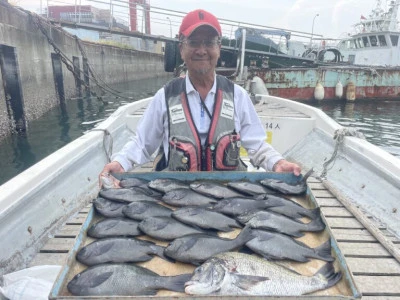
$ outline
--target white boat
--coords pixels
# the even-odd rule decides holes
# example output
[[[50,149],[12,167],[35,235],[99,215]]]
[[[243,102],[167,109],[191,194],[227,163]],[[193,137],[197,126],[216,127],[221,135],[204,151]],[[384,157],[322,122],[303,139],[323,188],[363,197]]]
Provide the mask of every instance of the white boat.
[[[98,175],[112,152],[118,151],[133,134],[140,118],[151,97],[121,107],[97,127],[44,159],[4,184],[0,188],[0,276],[31,265],[40,250],[71,217],[88,205],[98,192]],[[331,193],[328,200],[322,197],[322,201],[332,201],[335,197],[347,201],[353,206],[358,207],[370,217],[380,221],[381,226],[395,235],[385,237],[391,241],[399,242],[400,230],[400,216],[398,211],[400,195],[400,160],[359,137],[350,134],[320,110],[303,104],[280,98],[263,95],[256,95],[257,103],[255,107],[265,127],[269,142],[290,160],[298,162],[305,170],[314,168],[316,178],[323,173],[322,181]],[[363,292],[374,286],[372,294],[381,294],[400,293],[400,276],[390,276],[400,273],[400,264],[392,257],[396,255],[396,249],[392,249],[394,254],[382,254],[382,249],[377,255],[369,253],[362,256],[371,241],[368,235],[367,241],[351,243],[356,253],[365,261],[372,262],[375,257],[377,264],[387,272],[373,270],[366,277],[362,271],[356,279]],[[365,228],[352,224],[349,229],[356,238],[367,235]],[[364,268],[358,257],[354,258],[350,255],[350,269]],[[347,220],[335,220],[339,229],[343,229]],[[378,285],[370,283],[382,280],[381,292]],[[335,238],[341,241],[344,237],[338,232]],[[327,211],[336,205],[326,204]]]
[[[400,31],[398,27],[397,15],[400,3],[400,0],[390,1],[388,10],[384,11],[381,7],[381,0],[377,0],[376,7],[372,11],[368,18],[361,16],[360,22],[354,25],[354,32],[339,42],[338,48],[343,56],[343,61],[358,65],[385,66],[400,66],[400,46],[399,41]]]

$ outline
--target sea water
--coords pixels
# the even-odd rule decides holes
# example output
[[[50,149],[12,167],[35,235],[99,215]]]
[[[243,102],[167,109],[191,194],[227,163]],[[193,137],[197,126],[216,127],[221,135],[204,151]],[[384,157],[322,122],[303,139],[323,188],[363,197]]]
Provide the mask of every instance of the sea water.
[[[26,133],[18,135],[13,135],[0,142],[0,185],[78,137],[95,126],[99,122],[105,119],[121,105],[152,96],[156,91],[173,77],[161,77],[151,79],[141,80],[125,85],[113,86],[119,93],[108,94],[100,99],[93,97],[79,98],[67,101],[65,107],[56,107],[39,119],[30,122]],[[393,154],[400,157],[400,101],[356,101],[355,103],[327,102],[312,103],[312,105],[319,108],[342,125],[356,128],[365,135],[367,140]]]

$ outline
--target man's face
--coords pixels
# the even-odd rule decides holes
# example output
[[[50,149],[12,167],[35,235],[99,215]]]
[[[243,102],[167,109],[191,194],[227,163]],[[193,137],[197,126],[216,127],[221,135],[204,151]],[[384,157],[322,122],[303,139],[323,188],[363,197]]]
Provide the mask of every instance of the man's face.
[[[189,37],[184,39],[183,43],[180,44],[180,50],[181,56],[191,74],[196,73],[200,75],[213,74],[220,54],[220,50],[221,46],[216,32],[210,26],[199,26]]]

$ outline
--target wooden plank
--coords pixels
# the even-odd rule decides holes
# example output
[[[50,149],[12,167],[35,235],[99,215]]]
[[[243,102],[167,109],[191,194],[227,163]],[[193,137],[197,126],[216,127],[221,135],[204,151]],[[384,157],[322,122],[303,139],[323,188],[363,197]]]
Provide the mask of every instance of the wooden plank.
[[[362,300],[400,300],[400,296],[364,296],[363,295]]]
[[[307,183],[321,183],[321,180],[317,179],[318,178],[312,177],[311,176],[307,179]]]
[[[78,235],[81,228],[81,226],[79,225],[64,225],[62,229],[55,234],[54,237],[59,238],[73,238],[77,236]]]
[[[365,227],[356,219],[354,218],[331,217],[326,217],[326,219],[330,228],[334,228],[353,229],[361,229]]]
[[[332,228],[331,230],[334,236],[338,242],[358,242],[362,243],[367,242],[378,242],[368,231],[367,229],[338,229]],[[397,239],[394,237],[389,237],[387,238],[391,241],[396,242]]]
[[[87,212],[86,214],[82,215],[84,214],[79,214],[75,216],[66,222],[66,225],[81,225],[83,224],[87,217]]]
[[[319,206],[322,207],[343,207],[343,205],[335,198],[322,198],[316,197],[315,199]]]
[[[321,207],[321,211],[322,211],[325,217],[353,217],[353,216],[346,208],[342,207]]]
[[[308,186],[314,191],[315,190],[326,190],[326,189],[322,183],[320,182],[307,182]]]
[[[393,258],[366,258],[346,257],[346,261],[350,269],[354,275],[372,275],[376,276],[395,275],[397,276],[400,275],[400,264]]]
[[[326,198],[333,198],[334,196],[327,190],[313,190],[312,193],[315,196],[313,197]]]
[[[364,299],[364,296],[376,296],[393,295],[400,296],[400,276],[354,276],[357,285],[363,295],[362,299]]]
[[[45,252],[53,252],[64,253],[68,253],[74,244],[75,240],[74,238],[50,238],[42,248],[40,252],[44,253]]]
[[[29,264],[29,267],[43,265],[63,265],[66,261],[68,257],[68,253],[38,253]]]
[[[342,253],[347,257],[348,256],[365,257],[391,257],[391,255],[381,244],[377,243],[356,243],[340,242],[339,247]]]

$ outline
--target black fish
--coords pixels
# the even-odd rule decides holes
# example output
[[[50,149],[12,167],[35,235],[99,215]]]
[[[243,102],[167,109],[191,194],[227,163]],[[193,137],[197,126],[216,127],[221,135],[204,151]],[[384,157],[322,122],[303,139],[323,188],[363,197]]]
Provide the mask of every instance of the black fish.
[[[139,227],[141,231],[142,231],[151,237],[161,240],[166,240],[164,241],[172,240],[185,235],[197,233],[206,233],[205,231],[186,225],[177,220],[170,217],[151,217],[147,218],[140,222]]]
[[[242,227],[240,223],[235,220],[217,212],[211,211],[204,208],[198,207],[184,207],[174,211],[171,216],[182,222],[187,224],[196,226],[205,229],[214,229],[220,231],[228,232],[233,230],[233,227],[238,228]]]
[[[205,261],[212,256],[217,254],[235,249],[243,245],[254,237],[251,232],[252,232],[250,227],[245,227],[235,239],[230,239],[215,237],[203,234],[194,234],[181,237],[174,240],[167,246],[164,252],[166,256],[170,257],[182,262],[198,265]]]
[[[247,197],[241,196],[243,197],[235,197],[223,199],[218,201],[218,203],[213,206],[211,210],[233,216],[236,216],[268,208],[277,204],[271,204],[269,200],[257,200],[254,198]]]
[[[146,201],[157,202],[157,200],[153,195],[149,195],[149,192],[145,189],[138,187],[134,187],[130,188],[112,188],[104,190],[100,190],[99,193],[100,196],[107,199],[126,203],[130,203],[136,201]]]
[[[80,249],[76,256],[76,260],[88,266],[111,262],[113,263],[132,262],[137,262],[148,261],[155,255],[165,259],[164,254],[164,247],[157,245],[153,242],[141,240],[133,238],[109,238],[95,241]]]
[[[181,188],[179,189],[171,190],[164,195],[161,200],[167,204],[180,207],[185,206],[207,206],[212,204],[217,203],[217,199],[203,195],[187,188]]]
[[[274,194],[277,192],[264,186],[260,184],[246,181],[235,181],[233,182],[229,182],[227,185],[228,187],[233,189],[245,195],[249,196],[253,196],[263,194]]]
[[[129,218],[137,220],[142,220],[151,217],[159,216],[163,216],[170,217],[173,210],[162,205],[156,203],[145,201],[139,201],[131,203],[123,209],[123,214]]]
[[[121,296],[144,295],[155,295],[159,289],[164,289],[179,292],[184,292],[184,283],[191,278],[191,274],[186,274],[175,276],[161,276],[145,268],[131,264],[105,264],[91,267],[90,267],[75,276],[67,285],[68,291],[74,295],[79,296]]]
[[[124,178],[126,179],[121,179],[119,185],[123,188],[140,187],[147,187],[149,181],[147,180],[136,178]]]
[[[330,240],[328,240],[317,248],[311,248],[303,243],[283,234],[261,230],[253,230],[252,233],[256,237],[245,244],[245,245],[258,254],[270,260],[280,260],[287,259],[300,262],[305,262],[309,261],[309,258],[314,258],[330,262],[334,261],[334,259],[331,255],[331,245]]]
[[[232,197],[237,197],[242,196],[241,194],[230,189],[226,186],[225,185],[214,182],[208,181],[197,181],[190,184],[190,188],[195,191],[204,195],[213,197],[217,199],[227,198]]]
[[[116,217],[124,217],[124,215],[122,212],[123,208],[128,204],[105,199],[100,197],[99,197],[93,201],[93,204],[95,209],[100,215],[111,218]]]
[[[265,186],[274,190],[276,190],[284,194],[293,195],[299,195],[304,194],[307,190],[307,184],[306,182],[309,176],[313,173],[313,169],[311,168],[303,177],[302,179],[295,183],[294,184],[290,184],[285,182],[281,180],[273,179],[265,179],[260,181],[261,184]]]
[[[253,228],[269,230],[285,234],[296,237],[300,237],[304,235],[304,232],[308,231],[313,232],[321,231],[325,229],[325,225],[321,217],[311,221],[312,222],[306,224],[301,222],[273,212],[267,211],[260,211],[242,215],[241,215],[236,218],[243,224],[249,225]]]
[[[120,236],[137,236],[142,234],[138,227],[139,222],[126,218],[107,218],[94,224],[88,229],[87,234],[89,236],[95,238],[117,237]]]

